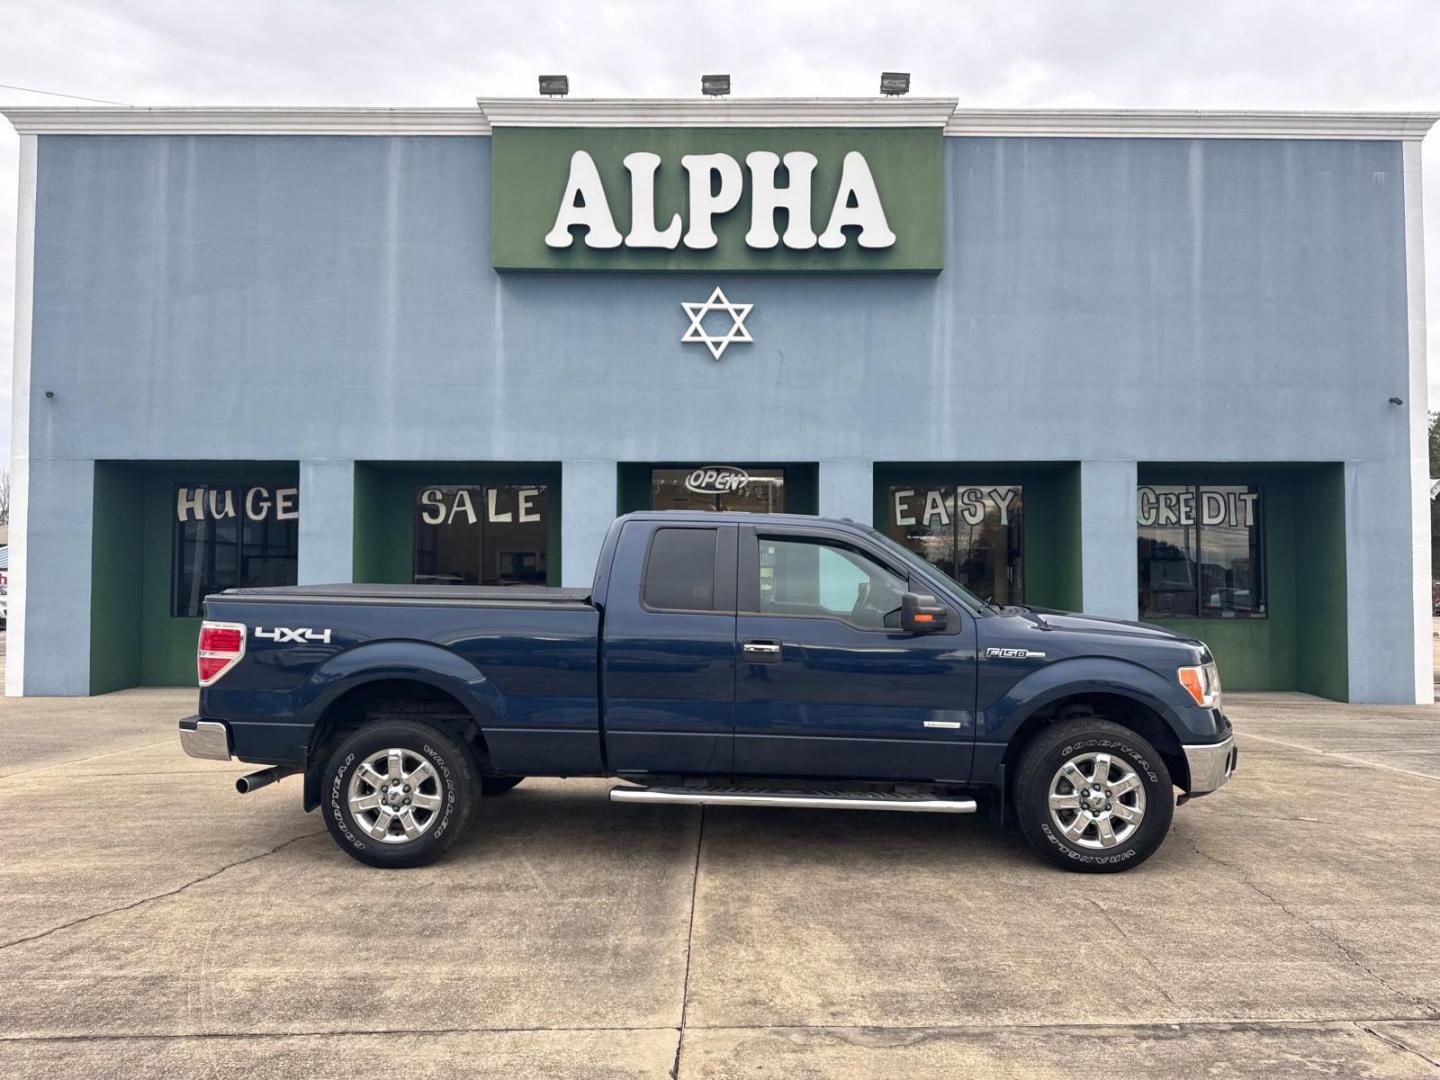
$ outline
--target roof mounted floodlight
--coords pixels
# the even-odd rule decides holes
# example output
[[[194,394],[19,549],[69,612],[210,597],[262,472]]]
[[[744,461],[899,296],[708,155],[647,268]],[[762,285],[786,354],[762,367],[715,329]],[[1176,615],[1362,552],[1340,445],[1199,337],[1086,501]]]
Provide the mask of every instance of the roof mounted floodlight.
[[[712,74],[710,75],[702,75],[701,82],[702,95],[710,96],[725,96],[731,93],[731,77],[727,74]]]
[[[910,88],[910,74],[897,72],[882,72],[880,80],[880,94],[887,96],[897,96],[907,94]]]
[[[568,75],[540,75],[538,79],[540,95],[549,97],[565,96],[569,93]]]

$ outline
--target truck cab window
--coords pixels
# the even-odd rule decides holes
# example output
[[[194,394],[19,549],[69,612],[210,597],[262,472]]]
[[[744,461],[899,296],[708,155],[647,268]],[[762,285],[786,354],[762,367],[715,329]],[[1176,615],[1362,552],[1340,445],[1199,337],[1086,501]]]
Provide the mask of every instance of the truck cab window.
[[[715,529],[694,529],[664,528],[656,532],[651,544],[644,577],[643,598],[646,606],[653,609],[689,611],[714,611],[716,545],[717,535]]]
[[[842,618],[866,629],[898,628],[901,600],[908,587],[906,581],[858,550],[804,539],[783,540],[762,537],[759,541],[760,613]]]

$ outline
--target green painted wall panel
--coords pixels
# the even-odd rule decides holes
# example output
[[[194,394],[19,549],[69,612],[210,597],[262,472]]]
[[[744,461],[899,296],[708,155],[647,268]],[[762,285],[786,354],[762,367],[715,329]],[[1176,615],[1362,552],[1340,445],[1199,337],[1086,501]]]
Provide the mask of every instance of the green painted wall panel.
[[[827,272],[939,271],[943,266],[943,177],[942,136],[938,128],[715,129],[711,128],[511,128],[497,128],[492,137],[492,260],[497,269],[672,272],[676,271]],[[568,248],[550,248],[545,244],[566,190],[572,154],[583,149],[594,159],[617,230],[627,233],[631,223],[630,182],[622,158],[635,150],[659,154],[662,162],[656,176],[656,222],[666,226],[677,211],[688,229],[688,175],[680,165],[684,154],[729,153],[742,167],[746,187],[737,207],[712,222],[718,243],[711,249],[593,249],[584,244],[583,231]],[[767,251],[746,246],[752,204],[745,155],[754,150],[809,151],[819,158],[812,180],[811,224],[817,235],[826,227],[838,188],[845,153],[864,153],[896,243],[885,249],[862,250],[851,235],[843,249],[792,250],[781,244]],[[784,216],[777,214],[776,230],[784,232]]]
[[[144,547],[143,476],[138,471],[108,462],[96,462],[95,469],[92,545],[92,571],[90,693],[98,694],[139,685],[142,677],[142,639],[138,629],[144,596],[143,581]]]
[[[1296,521],[1296,580],[1298,607],[1298,686],[1302,690],[1338,700],[1348,700],[1348,615],[1345,534],[1345,492],[1343,464],[1333,464],[1305,472],[1297,483],[1297,501],[1300,508]]]

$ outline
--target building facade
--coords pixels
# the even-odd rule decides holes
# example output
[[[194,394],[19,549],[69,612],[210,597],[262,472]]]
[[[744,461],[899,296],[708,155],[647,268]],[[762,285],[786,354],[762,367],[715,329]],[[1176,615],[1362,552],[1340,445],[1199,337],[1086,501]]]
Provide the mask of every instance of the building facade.
[[[603,533],[618,511],[692,506],[828,514],[873,523],[994,602],[1065,608],[1174,626],[1211,644],[1229,689],[1299,690],[1368,703],[1431,701],[1428,480],[1419,143],[1435,117],[1407,114],[1143,113],[956,110],[953,100],[480,101],[475,109],[8,109],[22,149],[7,694],[89,694],[130,686],[191,684],[199,605],[205,593],[234,585],[329,581],[588,584]]]

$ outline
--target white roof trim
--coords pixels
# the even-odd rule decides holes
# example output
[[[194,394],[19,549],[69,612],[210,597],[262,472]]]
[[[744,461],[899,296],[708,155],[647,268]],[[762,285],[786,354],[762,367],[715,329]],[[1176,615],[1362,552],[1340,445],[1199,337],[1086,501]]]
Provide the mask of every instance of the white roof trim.
[[[950,136],[1306,139],[1422,140],[1440,114],[1424,113],[1240,111],[1136,110],[1077,109],[1073,110],[1007,110],[957,109],[947,124],[945,133]]]
[[[184,107],[178,108],[9,106],[0,110],[20,134],[299,134],[358,135],[487,135],[493,126],[618,127],[941,127],[949,136],[1420,140],[1440,117],[1432,113],[1127,110],[955,109],[954,99],[899,98],[761,99],[478,99],[479,108],[328,108]]]
[[[195,107],[161,108],[121,107],[88,108],[9,106],[0,110],[20,134],[318,134],[341,135],[486,135],[491,130],[483,114],[473,108],[385,108]]]
[[[717,98],[655,99],[479,98],[476,102],[492,126],[561,127],[944,127],[956,108],[956,98],[891,97],[863,98]]]

